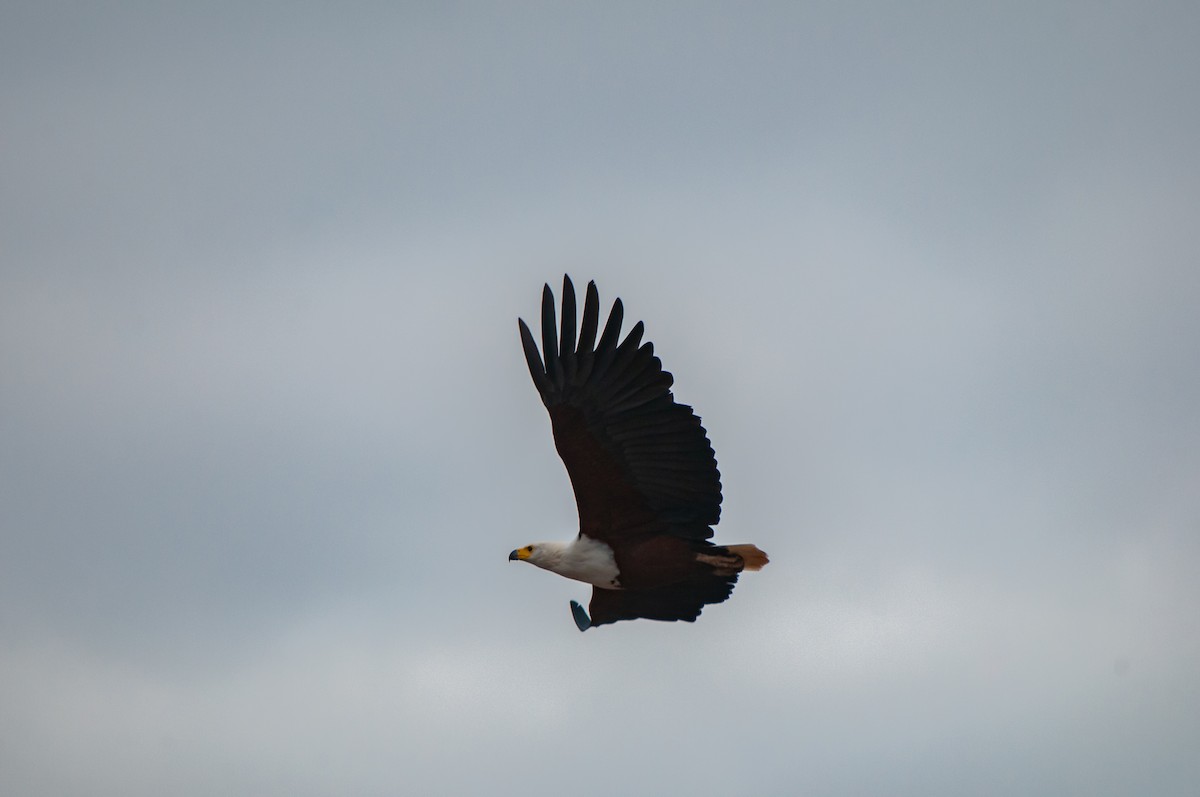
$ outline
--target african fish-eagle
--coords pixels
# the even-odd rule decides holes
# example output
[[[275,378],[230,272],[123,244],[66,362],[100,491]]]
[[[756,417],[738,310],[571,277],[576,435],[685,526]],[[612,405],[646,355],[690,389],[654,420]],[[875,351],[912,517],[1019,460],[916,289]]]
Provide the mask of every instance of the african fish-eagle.
[[[520,336],[532,379],[550,416],[555,446],[566,467],[576,496],[580,533],[572,541],[534,543],[512,551],[508,559],[524,561],[593,586],[589,615],[575,600],[570,605],[578,629],[639,618],[694,622],[704,606],[728,599],[740,572],[760,570],[769,559],[753,544],[719,546],[709,541],[720,514],[721,484],[714,453],[701,422],[690,407],[676,402],[670,389],[673,381],[648,342],[643,343],[644,324],[639,321],[619,343],[624,308],[617,298],[598,341],[599,299],[595,282],[589,282],[577,335],[575,290],[569,277],[564,276],[560,334],[552,290],[545,285],[542,300],[542,352],[526,324],[519,319]]]

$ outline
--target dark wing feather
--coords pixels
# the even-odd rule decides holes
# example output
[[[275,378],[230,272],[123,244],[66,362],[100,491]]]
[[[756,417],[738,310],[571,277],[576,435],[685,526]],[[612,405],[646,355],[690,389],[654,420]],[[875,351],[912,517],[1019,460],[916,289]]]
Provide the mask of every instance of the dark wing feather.
[[[645,619],[694,622],[705,605],[720,603],[729,597],[737,579],[737,575],[723,576],[712,575],[702,580],[680,583],[652,589],[638,590],[614,590],[594,588],[589,610],[593,626],[626,620]]]
[[[533,380],[551,417],[556,447],[568,470],[578,504],[581,531],[602,540],[654,523],[667,525],[673,535],[708,540],[720,516],[721,486],[714,453],[705,431],[691,407],[676,403],[670,389],[673,381],[648,342],[643,343],[644,325],[639,321],[624,340],[619,342],[623,313],[622,302],[617,298],[598,342],[599,300],[595,283],[588,283],[578,337],[576,326],[576,295],[569,277],[564,277],[561,332],[556,320],[553,294],[547,284],[542,297],[542,352],[524,321],[519,322],[522,343]]]

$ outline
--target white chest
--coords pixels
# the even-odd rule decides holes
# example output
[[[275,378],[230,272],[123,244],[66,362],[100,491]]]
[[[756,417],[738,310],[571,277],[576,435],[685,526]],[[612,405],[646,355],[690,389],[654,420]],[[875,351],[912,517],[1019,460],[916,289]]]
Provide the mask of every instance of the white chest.
[[[607,544],[582,535],[561,548],[561,555],[545,565],[546,568],[565,577],[609,589],[619,588],[619,573],[612,550]]]

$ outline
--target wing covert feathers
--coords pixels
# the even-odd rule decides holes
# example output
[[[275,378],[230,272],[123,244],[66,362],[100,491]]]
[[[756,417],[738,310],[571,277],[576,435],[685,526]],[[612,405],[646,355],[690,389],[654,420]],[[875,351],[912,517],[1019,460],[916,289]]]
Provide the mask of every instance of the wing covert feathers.
[[[696,539],[708,539],[720,517],[721,485],[713,450],[701,422],[689,406],[676,403],[670,389],[674,380],[656,355],[650,342],[643,343],[644,326],[639,320],[623,341],[619,340],[624,311],[620,298],[615,301],[597,343],[599,296],[594,282],[588,282],[578,330],[576,326],[576,294],[570,278],[564,277],[560,330],[557,322],[553,294],[548,284],[543,291],[541,314],[541,353],[525,322],[519,322],[522,343],[532,379],[551,416],[556,446],[568,470],[579,506],[581,529],[600,538],[655,521],[670,526],[671,533]]]

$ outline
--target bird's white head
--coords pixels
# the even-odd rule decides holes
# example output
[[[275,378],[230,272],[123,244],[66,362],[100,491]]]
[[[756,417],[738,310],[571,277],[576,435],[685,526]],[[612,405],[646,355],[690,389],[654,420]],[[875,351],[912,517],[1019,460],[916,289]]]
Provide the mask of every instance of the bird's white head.
[[[557,542],[542,542],[524,546],[511,552],[508,557],[510,561],[525,561],[544,569],[555,570],[557,564],[561,561],[565,547],[565,543]]]
[[[526,561],[539,567],[566,577],[606,588],[615,588],[619,581],[619,574],[611,548],[607,544],[581,536],[569,542],[540,542],[512,551],[509,556],[509,560]]]

